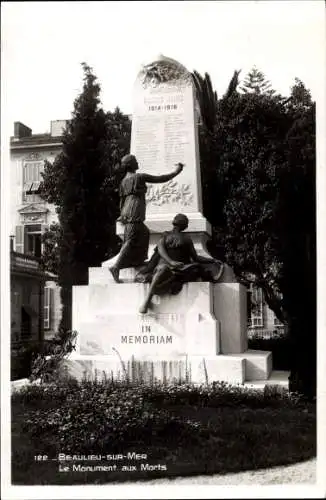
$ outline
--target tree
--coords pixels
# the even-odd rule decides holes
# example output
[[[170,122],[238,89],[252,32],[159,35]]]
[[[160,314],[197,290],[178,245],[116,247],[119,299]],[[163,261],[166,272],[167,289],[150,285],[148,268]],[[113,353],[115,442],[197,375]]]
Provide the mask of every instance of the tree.
[[[59,266],[59,250],[61,242],[62,236],[61,228],[59,223],[52,223],[42,236],[43,249],[41,259],[41,265],[44,270],[53,274],[57,275],[58,270]]]
[[[216,142],[216,130],[219,120],[219,100],[216,92],[213,88],[209,74],[206,72],[203,78],[197,71],[193,71],[192,76],[196,91],[196,96],[200,112],[199,135],[200,162],[202,187],[204,195],[203,198],[203,211],[206,218],[213,224],[219,224],[222,211],[220,187],[216,173],[216,167],[218,160],[218,150]],[[234,71],[226,92],[223,97],[224,101],[228,101],[236,90],[238,85],[240,71]],[[214,203],[210,202],[215,199]]]
[[[214,243],[223,245],[226,260],[233,268],[240,281],[248,284],[252,282],[263,289],[265,300],[280,320],[288,325],[292,342],[291,377],[291,388],[311,395],[315,388],[315,243],[315,110],[307,92],[302,87],[302,82],[297,81],[288,100],[272,93],[252,92],[240,93],[235,90],[230,94],[225,94],[215,107],[217,117],[213,132],[207,135],[210,148],[206,148],[207,139],[200,142],[207,162],[201,168],[208,169],[219,189],[214,194],[207,184],[203,184],[203,197],[206,201],[206,213],[213,226]]]
[[[270,82],[265,77],[264,73],[260,71],[254,66],[245,78],[244,82],[240,88],[244,93],[248,93],[263,94],[271,96],[275,94],[275,90],[273,90]]]
[[[284,169],[283,196],[287,203],[284,221],[284,231],[286,238],[282,249],[284,253],[281,285],[283,292],[284,306],[289,313],[291,338],[293,353],[293,361],[290,379],[290,387],[310,395],[316,390],[316,178],[315,167],[316,163],[315,142],[316,125],[315,114],[315,104],[312,100],[310,93],[299,79],[296,79],[287,104],[287,113],[292,123],[287,134],[287,148]]]
[[[204,131],[213,132],[216,123],[217,115],[217,106],[218,100],[216,91],[214,91],[212,86],[211,79],[208,73],[205,73],[204,78],[195,70],[192,74],[193,81],[196,89],[196,94],[199,105],[200,115],[202,125],[206,130]]]
[[[222,195],[223,215],[221,224],[216,228],[225,248],[226,258],[240,279],[246,282],[250,281],[264,290],[266,300],[281,321],[285,321],[285,311],[281,308],[280,291],[277,280],[280,264],[277,251],[280,222],[275,216],[275,207],[280,180],[279,173],[283,160],[283,141],[288,125],[282,104],[273,99],[267,100],[258,94],[234,94],[233,98],[220,103],[221,112],[219,126],[216,131],[216,140],[218,144],[218,179]]]
[[[106,168],[106,175],[103,186],[103,192],[110,204],[110,213],[114,214],[115,221],[119,214],[119,184],[122,179],[123,173],[120,167],[120,161],[123,156],[129,153],[131,136],[131,122],[128,116],[122,113],[117,106],[113,112],[107,112],[106,117],[106,131],[104,156]],[[117,240],[108,257],[114,255],[118,245],[120,245],[120,241]]]
[[[296,77],[294,85],[291,88],[291,94],[288,103],[293,112],[298,111],[298,112],[305,111],[309,111],[313,105],[313,103],[310,91],[306,88],[304,84],[300,79]]]
[[[100,86],[90,67],[83,62],[84,79],[83,90],[75,101],[72,116],[64,132],[62,152],[57,156],[53,164],[47,163],[45,166],[41,191],[43,198],[56,206],[61,234],[51,238],[58,243],[58,283],[61,287],[61,295],[63,310],[61,326],[65,329],[71,329],[71,296],[72,286],[87,284],[89,267],[98,266],[117,251],[117,238],[115,234],[115,222],[117,210],[114,182],[112,181],[114,164],[120,151],[127,152],[127,143],[113,145],[115,139],[110,137],[117,132],[112,132],[112,124],[116,120],[127,133],[130,129],[128,121],[119,111],[106,114],[100,106]],[[53,231],[59,231],[56,226]],[[49,234],[45,237],[49,240]]]

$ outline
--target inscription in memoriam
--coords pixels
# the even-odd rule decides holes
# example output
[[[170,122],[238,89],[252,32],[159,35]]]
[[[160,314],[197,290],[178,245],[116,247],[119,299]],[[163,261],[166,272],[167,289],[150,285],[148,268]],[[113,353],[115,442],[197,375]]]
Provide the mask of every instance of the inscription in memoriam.
[[[141,332],[144,333],[151,333],[151,326],[149,325],[142,325],[141,328]]]
[[[155,335],[151,334],[151,325],[141,325],[141,331],[142,335],[121,335],[121,343],[124,344],[172,344],[173,339],[171,335]]]
[[[173,340],[173,339],[172,335],[122,335],[121,338],[121,343],[124,344],[172,344]]]

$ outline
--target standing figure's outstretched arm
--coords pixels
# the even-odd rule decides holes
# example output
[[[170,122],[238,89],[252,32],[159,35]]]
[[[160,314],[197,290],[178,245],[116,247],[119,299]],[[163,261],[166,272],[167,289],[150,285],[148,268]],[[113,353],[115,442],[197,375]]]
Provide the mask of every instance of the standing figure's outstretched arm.
[[[184,165],[182,163],[178,163],[176,169],[172,172],[168,174],[164,174],[156,176],[149,174],[146,173],[140,174],[145,181],[145,182],[154,183],[161,183],[166,182],[172,179],[178,175],[183,169]]]

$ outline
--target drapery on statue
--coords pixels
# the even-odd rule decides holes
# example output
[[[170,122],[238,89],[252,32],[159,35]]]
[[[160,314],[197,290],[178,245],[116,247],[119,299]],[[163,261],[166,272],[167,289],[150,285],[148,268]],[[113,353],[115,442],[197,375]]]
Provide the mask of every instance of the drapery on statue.
[[[182,214],[177,214],[172,221],[173,227],[172,231],[164,233],[156,248],[152,257],[148,263],[138,272],[135,278],[135,282],[151,282],[148,294],[139,312],[143,314],[147,312],[154,294],[160,295],[167,294],[176,294],[180,292],[184,283],[201,279],[202,281],[217,282],[221,276],[223,269],[223,262],[214,259],[199,256],[189,235],[183,232],[188,226],[188,219],[186,215]]]
[[[144,173],[136,173],[139,167],[135,155],[128,154],[122,158],[121,163],[126,172],[120,184],[119,195],[120,193],[120,217],[117,219],[125,226],[124,233],[123,244],[115,264],[109,268],[114,279],[118,283],[120,282],[119,275],[120,269],[139,266],[143,264],[147,258],[149,242],[149,231],[144,222],[145,218],[146,206],[145,196],[147,189],[146,183],[161,183],[169,181],[178,175],[183,169],[183,164],[179,162],[174,172],[156,176]]]

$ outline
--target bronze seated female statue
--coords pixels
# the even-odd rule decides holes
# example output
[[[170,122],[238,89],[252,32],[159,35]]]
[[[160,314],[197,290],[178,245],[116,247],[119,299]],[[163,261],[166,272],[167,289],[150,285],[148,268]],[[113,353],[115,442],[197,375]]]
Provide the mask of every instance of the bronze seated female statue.
[[[180,292],[184,283],[201,279],[203,281],[217,282],[220,278],[223,271],[223,263],[215,259],[199,256],[189,235],[183,232],[188,226],[188,219],[186,215],[182,214],[177,214],[172,221],[173,229],[169,232],[163,234],[149,262],[140,269],[135,278],[135,282],[151,282],[147,297],[138,312],[145,314],[150,306],[153,295],[176,294]]]

